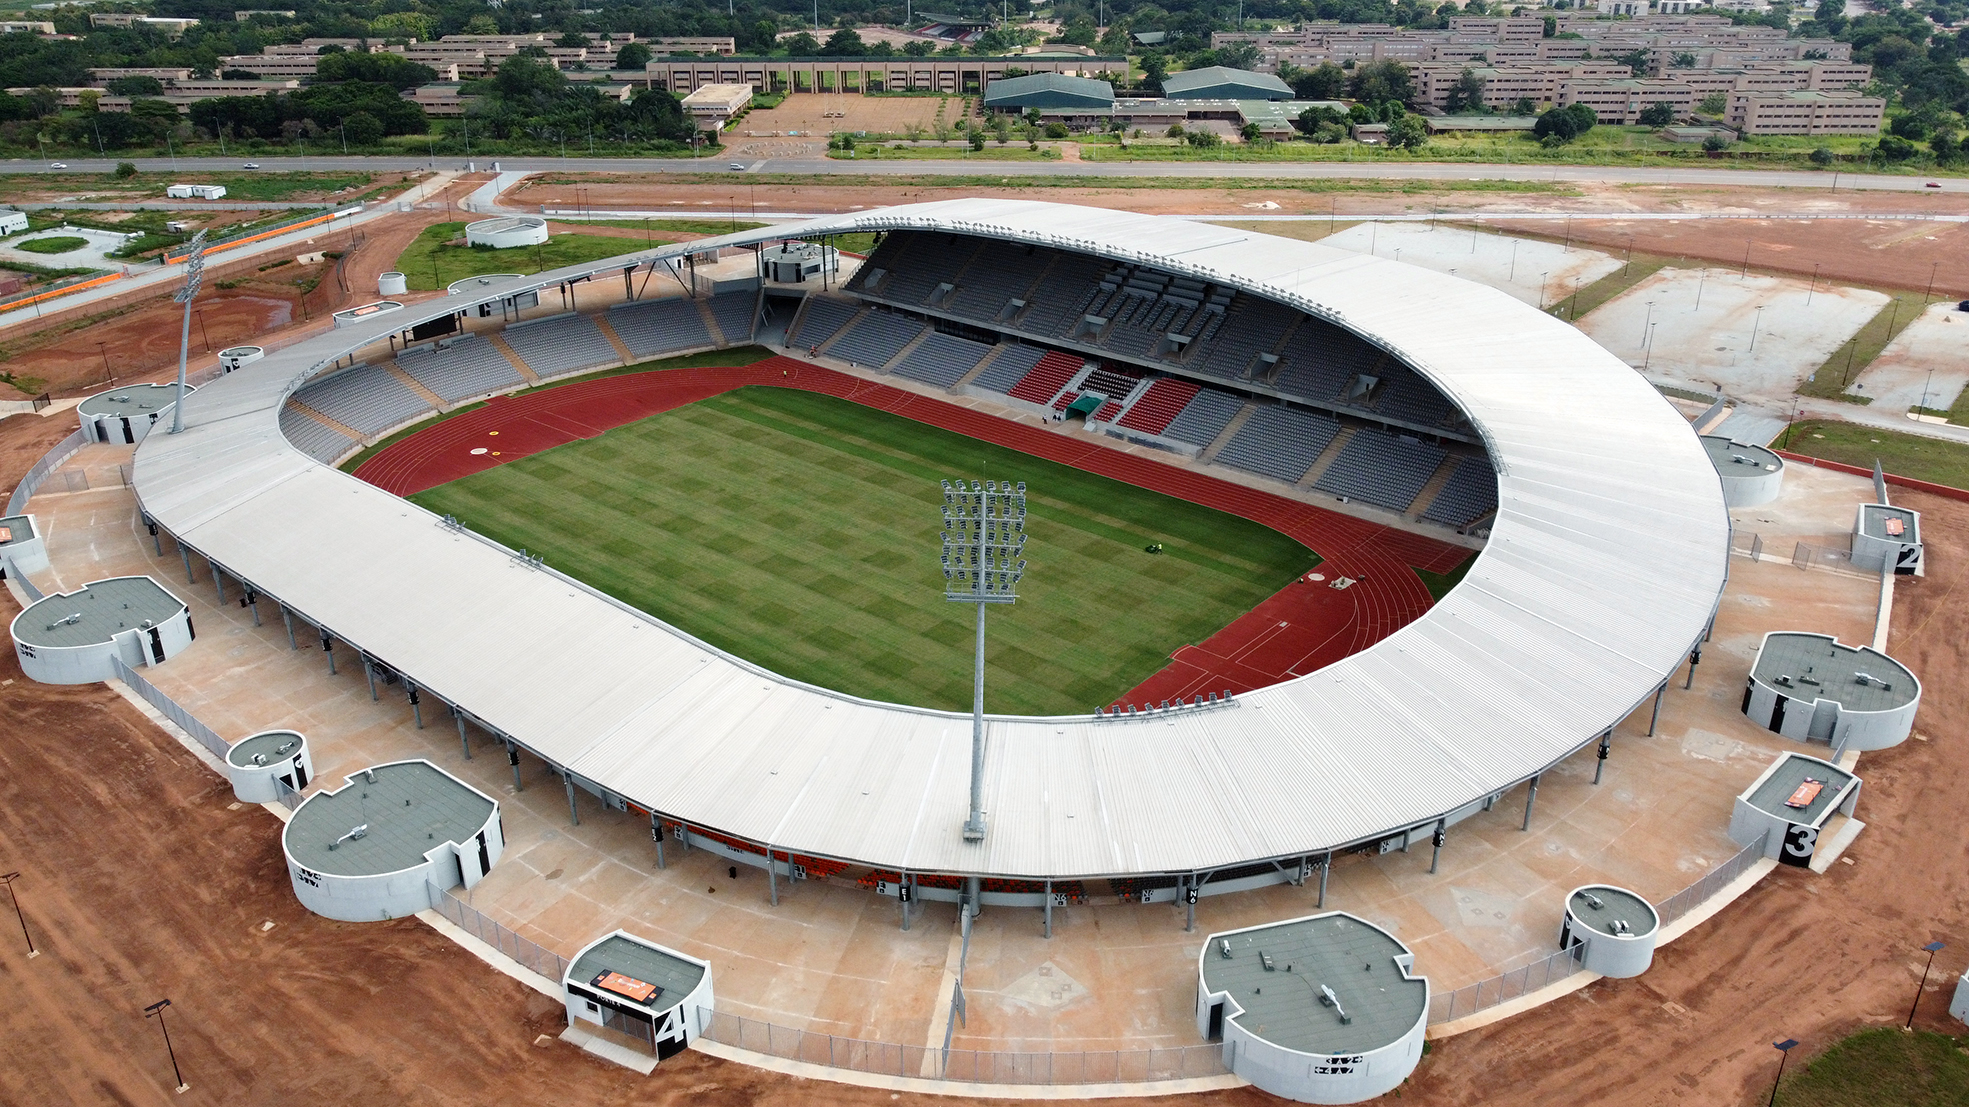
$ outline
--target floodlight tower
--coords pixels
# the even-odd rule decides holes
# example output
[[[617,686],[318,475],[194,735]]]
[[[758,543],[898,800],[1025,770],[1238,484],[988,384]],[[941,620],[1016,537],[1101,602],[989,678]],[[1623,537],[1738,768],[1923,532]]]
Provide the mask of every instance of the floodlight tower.
[[[942,568],[946,579],[945,600],[977,605],[972,757],[969,815],[963,829],[964,840],[977,843],[985,838],[985,823],[982,811],[984,669],[985,661],[985,613],[988,605],[1016,603],[1016,589],[1027,564],[1021,557],[1025,544],[1026,488],[1025,482],[943,480]]]
[[[183,426],[182,415],[186,393],[186,378],[189,332],[192,314],[192,302],[201,289],[204,264],[203,259],[206,230],[200,229],[190,241],[191,251],[185,261],[186,269],[185,284],[172,298],[184,306],[184,318],[181,336],[180,364],[178,369],[176,398],[173,408],[173,420],[169,434],[181,433]]]

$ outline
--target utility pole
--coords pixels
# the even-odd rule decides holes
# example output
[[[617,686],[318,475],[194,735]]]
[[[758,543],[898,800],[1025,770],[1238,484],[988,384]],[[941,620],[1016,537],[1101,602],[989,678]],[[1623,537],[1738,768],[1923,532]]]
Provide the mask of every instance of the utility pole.
[[[185,259],[186,271],[185,285],[172,298],[185,306],[181,336],[180,364],[178,369],[176,399],[173,406],[173,422],[169,433],[174,434],[183,431],[183,411],[187,393],[186,376],[189,334],[192,315],[191,304],[202,287],[203,264],[206,230],[202,229],[195,234],[190,242],[191,252]]]

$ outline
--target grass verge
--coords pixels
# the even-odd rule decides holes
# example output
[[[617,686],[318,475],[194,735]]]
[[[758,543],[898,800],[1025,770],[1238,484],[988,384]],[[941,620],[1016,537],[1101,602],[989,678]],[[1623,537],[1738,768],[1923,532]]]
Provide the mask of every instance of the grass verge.
[[[411,499],[510,545],[544,553],[550,564],[718,646],[789,676],[862,696],[955,710],[970,706],[974,612],[941,599],[937,478],[959,475],[1030,481],[1028,571],[1019,604],[991,612],[986,703],[992,712],[1079,713],[1117,697],[1162,667],[1175,646],[1209,636],[1320,560],[1283,534],[1227,514],[824,395],[754,386],[728,393],[419,493]]]
[[[465,222],[439,223],[425,229],[399,256],[394,267],[405,274],[411,290],[436,291],[462,279],[486,273],[515,273],[525,275],[634,252],[644,245],[621,237],[566,233],[555,235],[542,245],[493,250],[450,244],[463,236]],[[674,240],[659,238],[656,244],[665,244]]]
[[[1969,1054],[1965,1054],[1962,1041],[1947,1035],[1925,1030],[1908,1033],[1897,1027],[1874,1027],[1845,1038],[1784,1077],[1775,1101],[1784,1107],[1961,1107],[1969,1102]]]
[[[1847,392],[1849,383],[1857,378],[1897,335],[1921,315],[1922,308],[1913,304],[1910,294],[1891,292],[1892,300],[1864,325],[1800,385],[1797,391],[1804,395],[1866,405],[1872,403],[1872,397]]]
[[[57,235],[13,243],[10,248],[31,253],[48,255],[65,253],[88,246],[88,241],[85,237],[70,235]]]
[[[1886,473],[1969,490],[1969,445],[1838,421],[1812,420],[1798,422],[1773,445],[1799,454],[1871,469],[1877,458]]]

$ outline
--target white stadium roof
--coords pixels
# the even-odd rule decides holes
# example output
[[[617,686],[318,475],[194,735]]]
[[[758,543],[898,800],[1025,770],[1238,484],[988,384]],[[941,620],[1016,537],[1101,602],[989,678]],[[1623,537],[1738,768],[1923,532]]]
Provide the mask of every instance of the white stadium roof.
[[[1729,524],[1716,472],[1688,424],[1636,372],[1573,328],[1490,288],[1391,261],[1227,227],[1068,205],[1007,200],[963,200],[889,208],[752,231],[511,280],[312,337],[209,384],[188,399],[184,434],[149,436],[137,452],[134,480],[144,511],[194,550],[540,757],[642,807],[772,847],[897,870],[1046,878],[1196,871],[1322,852],[1421,826],[1533,776],[1594,739],[1655,693],[1705,631],[1726,578]],[[984,796],[990,831],[983,844],[966,844],[970,717],[865,701],[780,678],[471,536],[402,499],[308,459],[284,440],[277,419],[284,399],[310,375],[392,332],[473,304],[716,245],[899,227],[987,235],[1150,264],[1271,297],[1347,327],[1409,363],[1468,413],[1498,467],[1499,507],[1489,542],[1462,583],[1421,618],[1372,647],[1313,674],[1237,697],[1232,705],[1136,718],[989,718]]]

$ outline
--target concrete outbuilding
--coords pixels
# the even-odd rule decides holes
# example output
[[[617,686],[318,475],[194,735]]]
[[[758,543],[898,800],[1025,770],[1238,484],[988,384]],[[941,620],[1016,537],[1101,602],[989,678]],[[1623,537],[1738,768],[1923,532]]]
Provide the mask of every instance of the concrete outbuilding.
[[[1234,1073],[1267,1092],[1300,1102],[1331,1104],[1359,1103],[1393,1090],[1413,1071],[1421,1056],[1428,1015],[1429,986],[1426,978],[1412,975],[1413,954],[1403,943],[1378,927],[1342,911],[1209,935],[1199,955],[1196,1017],[1199,1034],[1224,1043],[1224,1062]]]
[[[118,659],[131,668],[160,664],[189,646],[196,636],[187,605],[147,575],[96,580],[71,593],[50,595],[17,614],[10,627],[20,665],[30,679],[49,684],[81,684],[108,680],[116,675],[111,659]]]
[[[546,218],[534,216],[504,216],[474,222],[466,226],[467,245],[502,249],[541,244],[548,241],[548,227]]]
[[[824,273],[838,274],[840,265],[838,250],[815,243],[788,241],[761,252],[760,262],[766,279],[778,283],[800,283],[819,277]]]
[[[649,1047],[661,1061],[683,1050],[709,1023],[715,1008],[712,968],[709,962],[666,948],[618,929],[577,952],[561,982],[570,1027],[583,1023],[615,1031]]]
[[[1711,462],[1717,469],[1723,490],[1726,506],[1734,508],[1760,505],[1775,500],[1782,490],[1784,460],[1766,447],[1732,441],[1725,436],[1703,435],[1701,440]]]
[[[1818,847],[1821,833],[1834,813],[1853,817],[1861,784],[1860,778],[1825,760],[1787,752],[1769,767],[1760,777],[1735,800],[1729,830],[1730,839],[1745,846],[1764,840],[1764,856],[1792,866],[1809,867]]]
[[[13,573],[31,574],[46,570],[48,563],[44,539],[32,515],[0,517],[0,580]]]
[[[1765,634],[1746,686],[1741,710],[1754,722],[1795,741],[1825,741],[1834,751],[1883,749],[1903,742],[1910,732],[1921,696],[1921,684],[1907,667],[1869,646],[1850,647],[1825,634],[1777,631]]]
[[[1560,934],[1561,949],[1579,948],[1580,962],[1586,970],[1608,977],[1622,978],[1638,976],[1650,967],[1659,932],[1659,918],[1654,908],[1644,898],[1629,890],[1609,885],[1587,885],[1574,890],[1567,898],[1565,915]]]
[[[344,921],[375,921],[407,916],[431,906],[429,888],[472,887],[492,868],[503,851],[503,826],[497,801],[427,761],[419,759],[374,766],[350,775],[343,789],[316,793],[297,809],[281,836],[292,885],[302,904],[319,915]]]
[[[300,732],[289,730],[270,730],[257,733],[237,742],[229,749],[226,759],[226,770],[237,800],[250,803],[269,803],[281,798],[276,782],[296,792],[304,790],[313,773],[312,761],[305,738]]]
[[[90,441],[126,444],[139,443],[176,402],[177,388],[175,384],[133,384],[114,387],[86,398],[78,405],[77,412],[81,427]],[[186,391],[188,395],[197,388],[188,385]]]
[[[1169,75],[1162,82],[1164,98],[1173,99],[1266,100],[1292,100],[1295,95],[1290,86],[1276,76],[1220,66],[1212,66]]]
[[[265,358],[264,347],[253,345],[241,345],[222,349],[218,355],[222,372],[229,373]]]
[[[1898,575],[1909,575],[1921,572],[1923,551],[1920,535],[1920,514],[1912,510],[1883,503],[1861,503],[1857,510],[1852,539],[1851,564],[1856,568],[1877,572],[1890,568]]]

